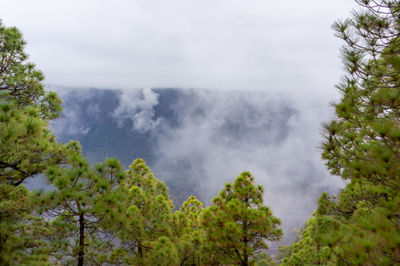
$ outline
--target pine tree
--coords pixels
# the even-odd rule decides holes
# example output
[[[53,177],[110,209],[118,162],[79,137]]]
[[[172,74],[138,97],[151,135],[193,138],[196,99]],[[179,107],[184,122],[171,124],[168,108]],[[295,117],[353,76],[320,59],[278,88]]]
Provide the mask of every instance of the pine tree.
[[[337,86],[342,94],[342,100],[335,105],[337,117],[325,126],[326,140],[323,145],[323,158],[327,160],[327,165],[333,174],[338,174],[345,180],[363,179],[373,184],[382,184],[395,190],[399,189],[400,185],[397,179],[399,161],[400,126],[398,122],[400,115],[399,111],[400,97],[399,91],[400,83],[400,40],[399,36],[400,18],[400,1],[363,1],[359,2],[365,9],[355,13],[351,19],[335,23],[334,27],[338,36],[346,42],[342,53],[347,74],[342,78],[342,82]]]
[[[319,207],[303,232],[303,240],[294,245],[292,254],[283,261],[288,264],[315,263],[353,265],[394,265],[400,263],[400,181],[399,177],[400,151],[400,0],[383,0],[379,1],[361,0],[356,2],[362,7],[361,11],[355,12],[351,18],[333,24],[337,35],[346,42],[342,52],[346,73],[338,87],[342,95],[341,101],[335,104],[336,118],[324,127],[326,139],[323,144],[323,157],[332,173],[340,176],[349,183],[335,198],[324,193],[319,200]]]
[[[28,57],[24,50],[26,42],[23,40],[22,35],[19,30],[14,27],[5,27],[0,20],[0,103],[9,102],[15,102],[19,107],[30,106],[37,106],[40,110],[41,117],[45,119],[53,119],[59,116],[62,110],[61,105],[61,99],[53,92],[46,92],[42,83],[44,78],[43,73],[36,69],[34,64],[25,62]]]
[[[335,105],[337,118],[326,126],[327,139],[323,146],[323,156],[330,170],[350,182],[337,198],[328,199],[320,205],[319,214],[336,218],[334,222],[339,222],[343,236],[332,249],[340,261],[351,263],[374,263],[385,265],[400,263],[400,253],[398,241],[400,237],[400,182],[399,178],[400,150],[400,1],[364,1],[358,3],[363,7],[362,11],[354,13],[352,18],[334,25],[337,35],[347,43],[342,52],[347,73],[338,87],[343,94],[341,101]]]
[[[56,142],[54,136],[47,129],[47,120],[57,118],[61,111],[61,99],[53,92],[46,92],[42,84],[43,74],[35,68],[34,64],[26,62],[27,56],[24,51],[25,43],[20,32],[15,27],[7,28],[0,22],[0,136],[0,181],[17,186],[27,178],[42,172],[49,165],[60,161],[60,146]]]
[[[259,252],[261,253],[257,253],[254,257],[255,266],[275,266],[280,265],[274,261],[266,252]]]
[[[202,255],[201,250],[204,240],[205,235],[201,223],[201,217],[203,210],[203,205],[195,196],[191,196],[183,203],[180,209],[173,214],[172,223],[172,239],[177,249],[179,260],[179,265],[202,265]]]
[[[149,263],[146,265],[163,266],[175,266],[180,265],[182,264],[178,264],[178,257],[175,245],[174,245],[168,237],[164,236],[162,236],[152,243],[152,252],[149,256]]]
[[[253,258],[255,252],[268,249],[265,240],[274,241],[281,239],[282,231],[277,227],[280,223],[279,219],[273,216],[271,210],[267,207],[263,205],[263,186],[255,185],[254,178],[249,172],[244,172],[237,177],[233,185],[230,183],[225,184],[225,189],[221,191],[219,195],[212,200],[212,205],[204,210],[202,225],[206,233],[206,241],[204,247],[208,260],[205,264],[211,264],[215,263],[249,265]]]
[[[121,189],[126,196],[124,202],[121,202],[126,210],[123,222],[118,230],[118,234],[127,253],[128,260],[132,263],[138,265],[148,265],[148,262],[154,251],[154,247],[158,245],[159,237],[171,237],[171,228],[170,228],[173,203],[169,198],[168,189],[165,184],[155,178],[150,169],[146,164],[143,159],[135,159],[126,172],[126,176],[121,185]]]
[[[33,215],[37,203],[35,194],[29,191],[23,186],[23,182],[28,178],[41,173],[49,166],[63,162],[64,157],[63,153],[64,147],[56,142],[55,138],[47,128],[47,121],[60,115],[61,107],[61,101],[54,92],[45,92],[42,82],[43,76],[40,71],[36,70],[34,65],[26,62],[27,56],[24,52],[25,43],[20,32],[15,28],[7,28],[0,22],[0,229],[0,264],[4,265],[13,264],[45,264],[49,249],[44,239],[49,232],[46,228],[46,222]]]
[[[71,143],[68,148],[68,164],[64,166],[54,166],[45,172],[55,189],[49,192],[42,198],[41,211],[45,217],[52,218],[51,223],[54,234],[51,240],[53,249],[51,258],[53,262],[65,263],[69,261],[76,261],[77,265],[92,264],[101,264],[107,262],[112,253],[113,247],[112,241],[115,237],[111,230],[115,224],[120,224],[121,218],[124,213],[120,203],[125,199],[125,195],[119,190],[119,184],[124,180],[124,173],[121,165],[117,159],[109,158],[103,163],[95,167],[91,166],[81,154],[80,147],[77,143]]]
[[[43,172],[48,166],[61,163],[64,159],[64,149],[63,145],[57,143],[55,138],[51,132],[47,129],[47,123],[41,118],[39,109],[34,106],[28,106],[20,109],[16,104],[6,102],[0,105],[0,182],[16,186],[22,184],[26,179]]]
[[[47,265],[50,248],[46,239],[51,233],[47,228],[47,223],[41,219],[33,215],[33,210],[36,208],[37,204],[35,195],[23,186],[15,186],[3,183],[0,186],[0,265]]]

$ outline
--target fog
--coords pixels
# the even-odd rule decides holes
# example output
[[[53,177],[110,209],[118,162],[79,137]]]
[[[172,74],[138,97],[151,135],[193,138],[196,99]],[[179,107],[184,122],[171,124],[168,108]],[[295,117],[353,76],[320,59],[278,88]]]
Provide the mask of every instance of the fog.
[[[344,185],[339,177],[330,176],[321,158],[319,147],[323,139],[322,134],[321,123],[332,118],[333,110],[327,101],[315,95],[301,98],[282,93],[266,93],[254,91],[217,91],[193,89],[177,89],[173,90],[153,89],[108,91],[112,95],[104,96],[104,91],[83,89],[58,89],[66,103],[64,115],[52,124],[53,131],[64,139],[77,139],[82,141],[84,153],[93,161],[100,161],[108,157],[119,157],[126,167],[137,157],[145,158],[157,177],[168,185],[176,207],[190,195],[196,195],[206,204],[224,188],[224,183],[233,181],[243,171],[250,171],[254,176],[257,184],[262,184],[265,190],[264,204],[271,207],[274,214],[282,220],[282,227],[285,232],[284,242],[293,239],[292,229],[301,227],[305,223],[317,206],[317,200],[323,190],[334,194]],[[110,106],[103,104],[112,102]]]

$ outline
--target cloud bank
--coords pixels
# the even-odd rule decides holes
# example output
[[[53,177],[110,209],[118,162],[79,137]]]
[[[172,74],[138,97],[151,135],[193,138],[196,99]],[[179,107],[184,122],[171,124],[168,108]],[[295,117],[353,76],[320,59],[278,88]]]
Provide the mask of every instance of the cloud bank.
[[[269,1],[255,0],[245,2],[237,0],[224,1],[208,0],[197,1],[175,0],[164,1],[158,0],[119,0],[115,1],[89,0],[54,1],[48,0],[31,1],[25,0],[0,0],[0,17],[6,25],[19,27],[28,43],[27,49],[31,59],[45,74],[47,83],[70,86],[104,88],[142,88],[146,87],[195,88],[235,90],[287,91],[299,95],[305,92],[332,95],[332,88],[342,70],[338,53],[341,42],[334,37],[330,26],[336,19],[346,17],[355,4],[349,0],[322,1],[308,0]]]
[[[322,191],[334,192],[343,185],[339,179],[329,175],[320,157],[319,145],[322,140],[320,123],[329,119],[331,115],[330,106],[317,98],[310,97],[306,102],[278,95],[255,92],[216,92],[197,90],[184,92],[187,94],[174,106],[179,118],[178,127],[164,128],[162,134],[156,134],[159,152],[153,167],[158,176],[171,183],[177,182],[177,177],[190,179],[194,187],[194,191],[203,199],[208,200],[215,196],[224,186],[224,182],[231,182],[244,170],[252,172],[258,184],[262,184],[265,189],[265,204],[271,207],[277,217],[281,217],[285,231],[289,235],[291,230],[302,225],[315,209],[317,199]]]
[[[108,157],[118,157],[127,167],[136,157],[145,157],[157,177],[166,182],[177,206],[190,195],[198,195],[206,204],[224,187],[224,183],[233,181],[244,170],[252,172],[258,184],[264,185],[265,191],[265,204],[271,207],[275,215],[282,219],[282,225],[287,235],[285,241],[290,239],[292,229],[301,227],[314,210],[320,193],[324,191],[335,193],[343,184],[339,178],[330,176],[320,157],[321,122],[330,120],[333,111],[326,100],[315,94],[300,98],[291,94],[242,91],[222,91],[169,89],[147,89],[139,90],[104,91],[100,90],[77,90],[64,92],[65,110],[64,116],[53,124],[56,133],[65,140],[70,139],[77,139],[81,141],[84,153],[92,160],[101,161]]]

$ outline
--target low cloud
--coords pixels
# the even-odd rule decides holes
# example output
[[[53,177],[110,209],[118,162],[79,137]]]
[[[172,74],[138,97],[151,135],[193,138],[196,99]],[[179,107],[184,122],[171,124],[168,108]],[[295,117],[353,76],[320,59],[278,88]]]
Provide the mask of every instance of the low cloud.
[[[236,91],[180,90],[144,89],[138,90],[104,91],[100,90],[76,90],[61,96],[65,99],[65,114],[54,124],[55,134],[71,133],[70,137],[80,139],[88,156],[94,156],[96,161],[101,161],[108,157],[116,156],[122,160],[126,166],[137,157],[146,157],[157,178],[166,182],[177,205],[191,195],[196,195],[207,204],[224,187],[224,183],[231,182],[243,171],[251,171],[257,182],[265,187],[265,205],[270,206],[276,216],[281,218],[286,242],[293,238],[292,229],[301,227],[315,210],[320,192],[327,191],[334,193],[344,185],[340,179],[329,174],[321,158],[319,147],[322,140],[321,131],[321,123],[332,118],[333,112],[327,101],[316,95],[310,95],[299,98],[292,94]]]
[[[68,100],[67,105],[64,101],[64,106],[63,111],[60,118],[51,122],[51,128],[55,135],[60,137],[65,136],[71,136],[86,135],[91,130],[81,117],[84,112],[90,115],[93,120],[100,117],[101,108],[98,104],[94,103],[90,104],[82,104],[85,102],[94,97],[95,93],[100,92],[88,89],[70,88],[52,85],[49,85],[45,88],[48,90],[54,91],[63,99],[69,98],[74,100]]]
[[[157,175],[168,183],[178,186],[177,181],[192,185],[187,193],[195,193],[207,202],[221,190],[226,182],[232,182],[242,171],[247,170],[253,173],[258,184],[262,184],[265,189],[265,204],[271,207],[275,215],[282,218],[283,227],[290,236],[291,229],[300,227],[310,216],[316,207],[317,199],[322,191],[335,192],[343,185],[339,178],[330,176],[320,156],[319,146],[322,140],[320,123],[331,118],[332,111],[328,104],[317,97],[310,97],[306,101],[285,95],[238,91],[230,92],[195,90],[186,90],[173,107],[178,117],[178,127],[165,127],[154,133],[159,151],[152,166]]]
[[[154,92],[151,89],[147,88],[143,90],[122,90],[122,91],[119,97],[119,105],[113,113],[113,117],[118,121],[118,124],[121,128],[128,119],[132,124],[132,129],[141,132],[145,132],[156,129],[162,123],[163,119],[160,118],[154,119],[154,115],[155,113],[153,108],[158,104],[158,94]]]

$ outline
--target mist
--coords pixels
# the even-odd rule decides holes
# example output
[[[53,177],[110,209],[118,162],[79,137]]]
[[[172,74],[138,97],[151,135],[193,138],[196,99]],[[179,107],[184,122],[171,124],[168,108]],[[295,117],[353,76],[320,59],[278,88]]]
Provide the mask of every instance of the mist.
[[[160,151],[153,166],[154,171],[162,178],[171,182],[176,178],[176,171],[183,169],[189,179],[194,178],[195,191],[199,194],[200,198],[207,201],[218,194],[226,182],[231,182],[243,171],[250,171],[255,177],[256,183],[265,186],[265,204],[271,207],[275,215],[281,218],[284,231],[288,233],[302,225],[316,208],[316,201],[322,191],[334,192],[343,184],[339,179],[329,175],[322,161],[318,147],[322,141],[320,123],[328,120],[331,114],[329,107],[315,97],[301,102],[278,95],[272,95],[256,92],[249,93],[240,91],[230,92],[188,91],[186,101],[177,103],[176,109],[179,114],[179,127],[165,129],[163,133],[158,135],[157,140]],[[171,168],[175,171],[163,171]]]
[[[293,239],[293,229],[299,228],[305,223],[317,206],[317,199],[324,190],[335,194],[344,184],[340,179],[329,174],[321,158],[319,147],[323,138],[321,134],[321,123],[330,119],[334,112],[327,101],[315,95],[301,98],[281,93],[266,93],[255,91],[217,91],[194,89],[162,89],[116,90],[74,89],[56,88],[64,100],[65,111],[61,118],[52,123],[52,128],[60,140],[78,139],[82,144],[84,154],[92,161],[101,161],[108,157],[118,157],[126,168],[136,157],[144,158],[158,178],[164,181],[170,188],[170,193],[177,209],[189,195],[197,195],[207,206],[223,187],[226,182],[231,182],[243,171],[250,171],[254,176],[257,184],[264,185],[264,204],[270,207],[275,215],[281,219],[285,234],[283,244]]]

